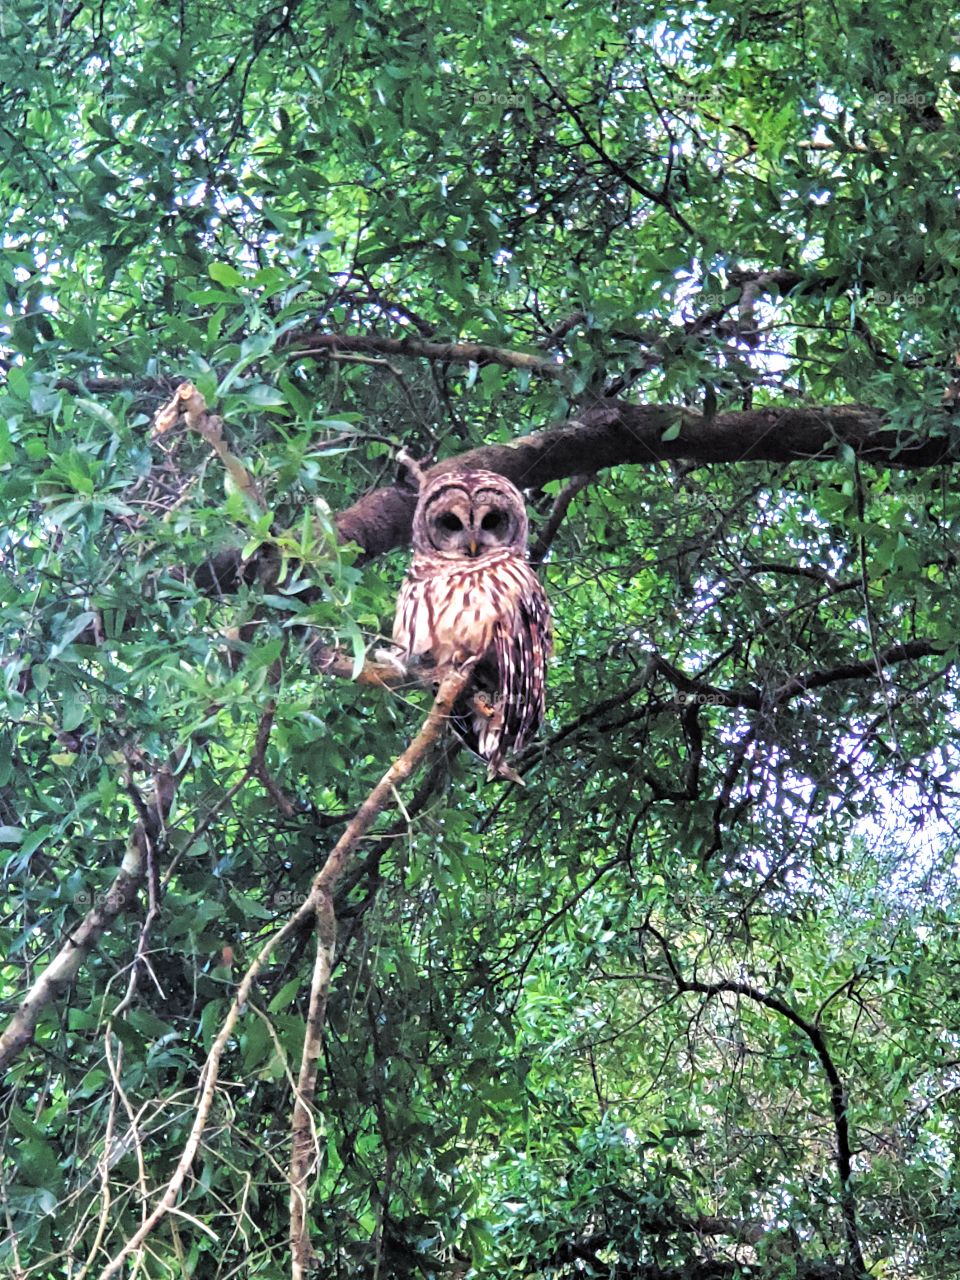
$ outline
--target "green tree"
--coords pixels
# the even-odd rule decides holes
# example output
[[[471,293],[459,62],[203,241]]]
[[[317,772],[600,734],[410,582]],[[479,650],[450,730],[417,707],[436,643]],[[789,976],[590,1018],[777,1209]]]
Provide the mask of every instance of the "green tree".
[[[433,4],[12,3],[0,8],[0,366],[0,997],[4,1001],[0,1269],[16,1277],[333,1276],[615,1277],[619,1280],[949,1280],[960,1275],[960,890],[957,885],[958,461],[960,21],[950,5],[600,4]],[[449,461],[497,468],[528,491],[534,556],[553,602],[557,640],[545,730],[516,764],[527,786],[493,783],[439,731],[444,708],[377,661],[406,562],[416,469]]]

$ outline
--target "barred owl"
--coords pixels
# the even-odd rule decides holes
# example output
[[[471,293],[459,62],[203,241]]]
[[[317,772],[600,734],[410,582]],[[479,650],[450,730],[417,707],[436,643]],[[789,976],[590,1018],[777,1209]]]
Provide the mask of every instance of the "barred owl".
[[[527,559],[527,518],[521,493],[504,476],[488,471],[443,474],[427,482],[420,493],[413,523],[414,557],[398,599],[393,638],[407,664],[434,670],[471,661],[475,664],[469,689],[454,708],[453,725],[467,746],[488,763],[488,777],[520,778],[504,761],[505,752],[519,752],[539,727],[544,711],[545,664],[552,647],[549,602]]]

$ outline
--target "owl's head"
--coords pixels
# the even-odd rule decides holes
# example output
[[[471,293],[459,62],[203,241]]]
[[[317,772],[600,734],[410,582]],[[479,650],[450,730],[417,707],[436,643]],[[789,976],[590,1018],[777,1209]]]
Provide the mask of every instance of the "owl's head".
[[[522,494],[510,481],[497,472],[477,471],[443,474],[428,481],[420,493],[413,521],[413,545],[415,550],[450,559],[481,556],[495,550],[506,548],[521,556],[526,556],[528,522]]]

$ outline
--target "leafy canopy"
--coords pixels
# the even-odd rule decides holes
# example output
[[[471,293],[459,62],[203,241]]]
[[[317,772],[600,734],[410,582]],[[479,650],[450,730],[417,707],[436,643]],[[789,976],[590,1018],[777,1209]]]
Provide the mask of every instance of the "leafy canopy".
[[[164,810],[145,905],[117,917],[10,1069],[3,1113],[4,1270],[31,1276],[95,1274],[118,1250],[174,1168],[190,1125],[197,1078],[243,968],[303,894],[342,826],[416,729],[426,702],[315,673],[306,645],[341,646],[358,664],[388,629],[405,553],[369,561],[336,538],[335,514],[395,476],[398,447],[425,461],[516,438],[612,398],[736,416],[791,406],[874,405],[900,442],[957,435],[941,404],[960,343],[956,168],[960,33],[950,5],[667,4],[388,4],[18,3],[0,13],[0,359],[0,820],[2,996],[11,1011],[112,883],[143,813]],[[558,638],[544,735],[522,761],[526,790],[484,786],[475,763],[455,754],[434,761],[379,824],[341,890],[337,969],[323,1039],[311,1214],[322,1274],[400,1276],[841,1277],[861,1259],[877,1277],[960,1276],[957,1041],[960,908],[956,879],[957,498],[952,470],[863,461],[840,443],[807,462],[712,464],[700,457],[604,470],[575,494],[544,568]],[[289,1091],[303,1041],[312,939],[274,956],[229,1046],[212,1119],[180,1207],[152,1236],[141,1275],[286,1275]],[[182,427],[154,437],[150,419],[183,378],[200,388],[264,502],[252,501],[202,437]],[[529,495],[536,534],[546,528],[564,477]],[[205,563],[233,550],[251,567],[216,589]],[[463,355],[465,341],[496,347],[500,360]]]

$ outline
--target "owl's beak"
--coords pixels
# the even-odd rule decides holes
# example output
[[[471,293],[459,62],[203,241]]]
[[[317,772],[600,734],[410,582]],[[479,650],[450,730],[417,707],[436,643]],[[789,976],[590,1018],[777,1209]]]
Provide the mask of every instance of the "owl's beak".
[[[469,543],[469,549],[471,557],[475,557],[478,549],[478,545],[475,539],[471,539]]]

